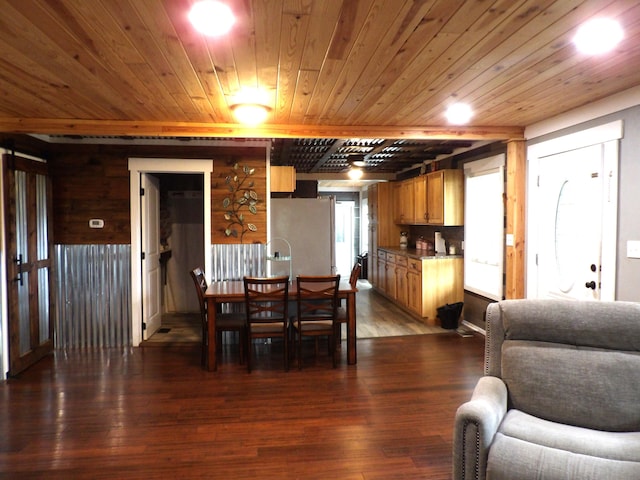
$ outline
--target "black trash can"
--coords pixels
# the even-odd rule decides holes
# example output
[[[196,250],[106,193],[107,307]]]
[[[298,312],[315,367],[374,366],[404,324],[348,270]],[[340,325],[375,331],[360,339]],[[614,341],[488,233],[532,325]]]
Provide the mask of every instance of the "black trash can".
[[[357,256],[357,262],[361,264],[361,269],[359,277],[359,279],[367,279],[368,277],[368,252],[365,252]]]
[[[463,306],[463,302],[456,302],[458,303],[448,304],[437,308],[437,315],[440,319],[442,328],[447,329],[458,329],[458,323],[459,319]]]

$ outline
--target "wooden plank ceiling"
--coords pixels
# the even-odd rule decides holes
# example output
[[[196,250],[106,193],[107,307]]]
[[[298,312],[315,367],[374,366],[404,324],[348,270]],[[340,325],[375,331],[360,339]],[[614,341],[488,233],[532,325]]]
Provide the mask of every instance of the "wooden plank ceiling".
[[[640,84],[640,3],[633,0],[483,0],[227,0],[239,20],[228,36],[211,39],[193,31],[186,14],[194,0],[4,0],[0,23],[0,132],[82,135],[291,138],[286,144],[274,146],[274,150],[294,152],[306,143],[315,149],[349,147],[336,139],[360,138],[381,156],[383,147],[411,148],[409,140],[438,140],[425,145],[427,150],[449,148],[448,141],[521,139],[523,127]],[[607,15],[621,21],[626,36],[614,53],[597,58],[577,54],[571,40],[578,25],[591,17]],[[250,128],[235,125],[230,108],[241,88],[263,88],[272,112],[264,127]],[[472,104],[475,114],[468,128],[447,125],[442,112],[454,100]]]

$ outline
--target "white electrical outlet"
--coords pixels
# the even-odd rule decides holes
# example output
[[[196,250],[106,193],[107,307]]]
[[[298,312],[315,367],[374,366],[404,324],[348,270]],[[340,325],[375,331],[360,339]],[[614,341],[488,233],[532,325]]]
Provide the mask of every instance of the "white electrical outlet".
[[[630,258],[640,258],[640,241],[627,240],[627,257]]]
[[[100,229],[104,227],[104,220],[102,219],[90,219],[89,222],[89,227],[92,228],[96,229]]]

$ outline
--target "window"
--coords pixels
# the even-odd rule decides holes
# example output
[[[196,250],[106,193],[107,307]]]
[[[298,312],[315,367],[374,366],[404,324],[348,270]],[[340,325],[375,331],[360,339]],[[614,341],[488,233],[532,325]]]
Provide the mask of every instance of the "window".
[[[501,154],[493,157],[464,164],[465,178],[465,231],[464,254],[464,289],[494,300],[501,300],[503,296],[504,222],[504,174],[505,156]]]

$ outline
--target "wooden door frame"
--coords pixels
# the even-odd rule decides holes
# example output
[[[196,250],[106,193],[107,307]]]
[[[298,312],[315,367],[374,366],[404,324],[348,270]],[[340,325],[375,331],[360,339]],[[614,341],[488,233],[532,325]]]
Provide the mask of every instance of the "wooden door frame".
[[[141,227],[140,194],[140,173],[148,173],[203,174],[204,185],[203,189],[204,223],[204,245],[205,273],[210,274],[212,270],[211,231],[211,175],[213,171],[213,159],[182,159],[142,158],[130,157],[128,162],[130,173],[131,244],[131,300],[132,342],[133,346],[139,346],[143,339],[142,328],[142,273],[139,267],[142,251]]]

